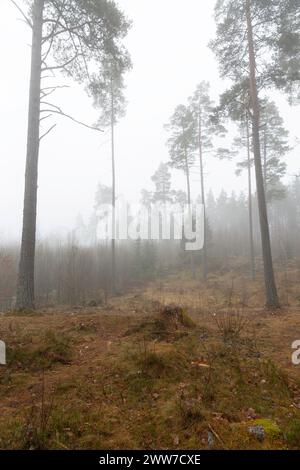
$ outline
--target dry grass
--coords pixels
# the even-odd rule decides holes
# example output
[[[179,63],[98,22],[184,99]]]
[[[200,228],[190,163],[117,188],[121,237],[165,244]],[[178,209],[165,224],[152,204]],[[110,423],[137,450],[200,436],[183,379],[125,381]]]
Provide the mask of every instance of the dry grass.
[[[262,309],[263,290],[259,280],[252,283],[240,274],[233,278],[231,274],[210,277],[206,285],[181,273],[165,280],[164,285],[152,283],[146,290],[110,300],[110,305],[77,309],[58,308],[39,312],[34,316],[8,315],[0,318],[0,337],[8,345],[8,366],[0,369],[0,448],[102,449],[156,449],[179,448],[274,449],[300,448],[300,392],[299,369],[291,364],[291,343],[300,337],[300,311],[297,298],[298,283],[296,273],[290,271],[289,305],[276,314]],[[247,429],[255,423],[263,424],[267,437],[260,443]]]

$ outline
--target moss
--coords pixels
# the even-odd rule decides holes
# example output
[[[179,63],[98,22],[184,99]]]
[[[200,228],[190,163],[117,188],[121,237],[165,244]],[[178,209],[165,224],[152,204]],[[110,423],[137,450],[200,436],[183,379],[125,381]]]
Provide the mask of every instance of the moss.
[[[281,437],[282,433],[282,432],[278,425],[273,420],[265,418],[260,418],[262,419],[257,419],[253,421],[253,426],[262,426],[264,429],[266,436],[271,438],[272,439],[277,439]]]
[[[299,419],[295,419],[290,422],[288,427],[285,433],[285,438],[288,444],[296,448],[300,448],[300,421]]]
[[[8,368],[9,367],[13,369],[20,368],[27,370],[38,370],[51,368],[53,364],[58,363],[66,364],[70,361],[72,354],[71,343],[70,339],[60,334],[51,331],[47,331],[42,339],[42,343],[37,346],[33,346],[31,340],[27,338],[26,343],[22,341],[13,346],[8,348],[7,355]]]

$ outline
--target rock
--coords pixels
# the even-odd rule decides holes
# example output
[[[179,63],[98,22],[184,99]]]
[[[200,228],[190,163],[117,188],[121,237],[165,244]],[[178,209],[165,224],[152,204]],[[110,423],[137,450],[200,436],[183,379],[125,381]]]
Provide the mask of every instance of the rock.
[[[256,426],[251,426],[248,428],[248,432],[256,437],[258,441],[263,442],[265,438],[265,431],[263,426],[261,425],[254,425]]]
[[[207,440],[209,448],[210,447],[214,446],[215,441],[214,434],[213,436],[212,432],[208,431],[207,436]]]

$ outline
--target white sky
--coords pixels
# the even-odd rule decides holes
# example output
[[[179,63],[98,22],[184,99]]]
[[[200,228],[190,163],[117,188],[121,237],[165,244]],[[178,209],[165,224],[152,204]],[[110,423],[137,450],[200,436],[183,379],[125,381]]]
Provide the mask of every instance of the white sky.
[[[133,27],[126,41],[134,66],[127,78],[126,96],[129,102],[127,115],[116,128],[117,178],[117,191],[130,200],[138,199],[142,188],[151,189],[151,177],[161,161],[168,161],[168,152],[165,144],[167,137],[164,127],[177,105],[186,101],[201,80],[211,81],[212,96],[217,100],[219,94],[226,86],[218,77],[218,66],[207,44],[214,36],[213,0],[118,0],[118,4],[133,21]],[[87,220],[92,211],[97,183],[111,184],[109,133],[102,135],[78,126],[59,117],[58,125],[52,134],[43,141],[40,154],[38,208],[38,234],[71,229],[79,212]],[[0,85],[0,236],[15,238],[21,233],[26,143],[28,94],[30,62],[30,32],[9,0],[0,0],[0,60],[1,66]],[[207,156],[206,169],[206,186],[218,194],[222,189],[239,191],[246,188],[245,177],[236,178],[233,163],[215,161]],[[92,124],[97,118],[97,113],[82,89],[70,82],[71,88],[60,91],[52,101],[62,106],[63,110],[82,121]],[[299,108],[290,108],[283,97],[277,95],[276,99],[291,135],[293,144],[299,128]],[[299,172],[300,167],[298,158],[300,147],[297,147],[287,159],[289,176]],[[173,171],[174,187],[185,189],[184,178],[179,172]],[[195,175],[192,182],[194,194],[198,194],[199,178]],[[63,77],[57,79],[59,84],[65,84]]]

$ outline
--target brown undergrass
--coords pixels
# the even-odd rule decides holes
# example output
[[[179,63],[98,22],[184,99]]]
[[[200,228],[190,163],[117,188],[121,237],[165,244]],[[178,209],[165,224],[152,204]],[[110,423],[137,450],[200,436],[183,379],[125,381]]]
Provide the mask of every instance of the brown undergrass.
[[[300,391],[299,368],[291,364],[291,343],[300,337],[299,284],[297,274],[291,267],[288,290],[288,305],[278,312],[265,311],[263,307],[263,293],[261,279],[251,282],[244,273],[212,275],[206,284],[192,279],[185,273],[176,274],[164,280],[164,285],[155,282],[145,290],[111,300],[107,306],[76,309],[62,308],[44,310],[35,315],[7,315],[0,318],[0,338],[6,342],[8,350],[8,366],[0,368],[0,448],[31,449],[168,449],[172,448],[267,449],[294,449],[300,447]],[[263,442],[258,441],[247,429],[256,424],[263,425],[266,436]],[[284,293],[286,275],[279,272],[280,293]]]

